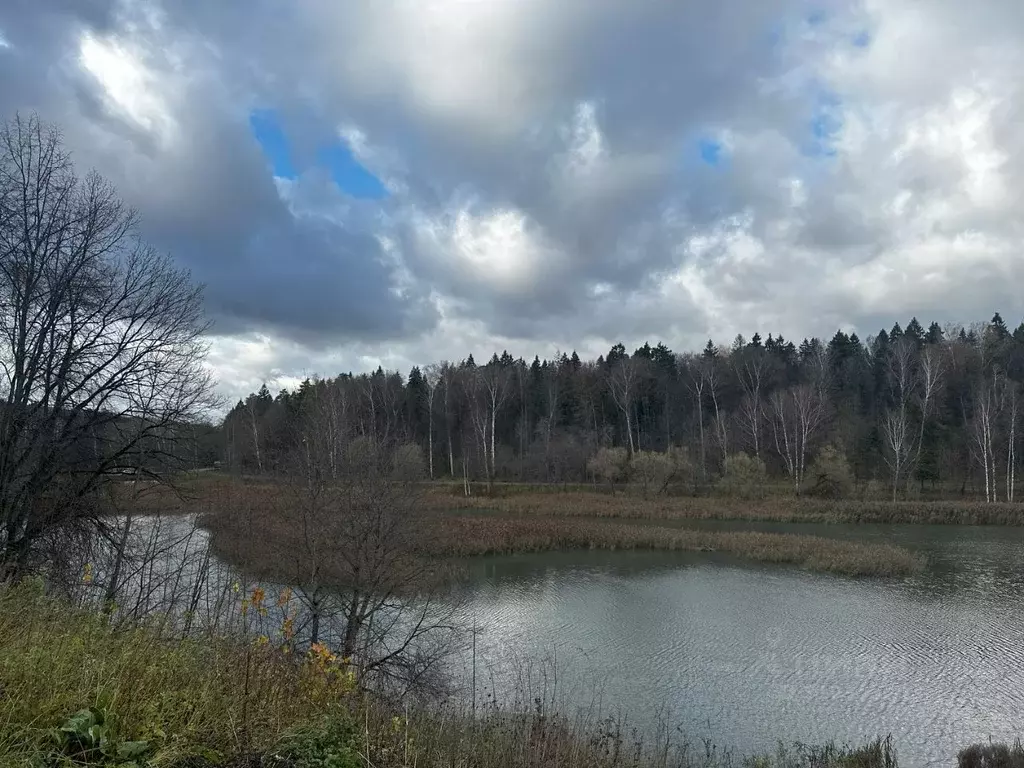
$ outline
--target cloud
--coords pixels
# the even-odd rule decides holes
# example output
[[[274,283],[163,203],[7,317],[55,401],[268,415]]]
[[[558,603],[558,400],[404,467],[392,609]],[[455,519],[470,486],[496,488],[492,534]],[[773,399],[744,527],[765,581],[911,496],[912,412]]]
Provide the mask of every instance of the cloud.
[[[943,321],[1024,314],[1019,284],[1024,233],[1016,207],[1024,192],[1021,68],[1024,45],[1024,7],[1010,0],[964,5],[953,0],[859,0],[849,3],[657,0],[381,0],[201,3],[196,0],[12,0],[0,9],[0,112],[31,108],[62,124],[77,161],[107,174],[143,216],[144,235],[176,256],[207,284],[208,309],[218,324],[213,363],[231,393],[306,373],[409,365],[507,347],[517,355],[574,347],[597,354],[614,343],[661,339],[678,349],[770,330],[796,338],[845,326],[866,334],[914,314]]]

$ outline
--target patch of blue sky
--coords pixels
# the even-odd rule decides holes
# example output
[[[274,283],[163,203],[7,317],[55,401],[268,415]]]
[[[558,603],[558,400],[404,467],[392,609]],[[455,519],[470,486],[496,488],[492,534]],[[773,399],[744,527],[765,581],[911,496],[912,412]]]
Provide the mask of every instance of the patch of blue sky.
[[[806,20],[807,24],[813,27],[823,24],[827,19],[827,15],[824,10],[820,9],[813,10],[807,15]]]
[[[713,138],[705,136],[697,140],[697,151],[702,162],[713,167],[718,167],[726,161],[725,149],[721,143]]]
[[[870,45],[872,38],[870,32],[863,30],[855,34],[851,41],[854,46],[860,48],[865,48]]]
[[[334,181],[341,191],[354,198],[379,200],[389,196],[389,192],[380,179],[358,162],[349,146],[341,140],[321,149],[318,155],[318,163],[330,172]]]
[[[269,162],[275,177],[290,179],[296,178],[297,174],[291,158],[291,151],[289,143],[275,111],[267,109],[261,109],[251,111],[249,121],[251,130],[262,149]]]
[[[830,157],[836,154],[835,141],[843,126],[841,115],[842,100],[833,92],[826,90],[821,90],[814,97],[814,105],[812,115],[808,125],[808,132],[803,147],[804,154],[814,157]]]
[[[339,189],[345,194],[358,199],[382,199],[388,196],[388,191],[380,179],[360,164],[347,144],[339,139],[321,147],[314,158],[315,165],[327,171]],[[275,177],[294,179],[306,169],[296,167],[290,141],[282,126],[278,113],[272,109],[258,109],[250,113],[249,122],[253,135],[261,146]]]

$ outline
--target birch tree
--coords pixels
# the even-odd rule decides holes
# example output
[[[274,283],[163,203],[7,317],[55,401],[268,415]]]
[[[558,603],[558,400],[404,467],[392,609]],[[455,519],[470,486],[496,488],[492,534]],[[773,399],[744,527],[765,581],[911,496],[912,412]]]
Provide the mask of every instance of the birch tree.
[[[638,361],[634,358],[624,357],[613,366],[609,376],[609,390],[616,406],[625,418],[629,452],[631,458],[636,450],[633,432],[633,415],[639,379],[638,372]]]
[[[440,366],[440,379],[443,390],[443,404],[445,428],[450,477],[455,478],[455,466],[452,433],[452,410],[455,394],[454,390],[457,379],[457,371],[454,365],[448,361],[441,361]]]
[[[892,501],[896,500],[901,481],[907,473],[908,465],[914,453],[913,444],[913,432],[910,424],[909,403],[917,388],[918,379],[915,367],[916,348],[912,339],[902,338],[889,350],[887,374],[891,396],[894,404],[886,413],[882,422],[882,430],[886,447],[885,459],[890,469],[892,478]]]
[[[934,346],[927,346],[920,352],[919,366],[918,407],[920,415],[920,422],[915,455],[913,463],[915,467],[920,468],[926,427],[942,387],[945,367],[941,350]]]
[[[733,363],[743,391],[739,412],[743,429],[747,436],[756,458],[760,458],[761,450],[761,436],[764,419],[763,387],[768,375],[768,359],[762,348],[740,351],[734,358]]]
[[[996,500],[996,460],[994,448],[994,430],[996,423],[998,408],[998,382],[996,378],[990,380],[983,378],[976,385],[972,418],[970,429],[972,452],[983,470],[985,498],[988,503]]]
[[[702,482],[707,482],[707,465],[704,408],[704,398],[707,385],[707,381],[702,371],[700,360],[689,356],[680,360],[680,368],[685,370],[687,378],[694,400],[699,440],[700,477]]]
[[[430,364],[424,370],[424,381],[427,391],[428,450],[428,473],[430,481],[434,480],[434,404],[436,393],[442,378],[442,370],[440,364]]]
[[[509,390],[509,372],[495,361],[493,361],[482,369],[480,377],[486,394],[489,407],[489,422],[490,464],[488,472],[489,485],[496,476],[496,427],[498,412],[503,406],[508,396]]]
[[[775,446],[798,495],[803,484],[809,447],[824,419],[825,413],[825,399],[820,389],[809,384],[800,384],[774,391],[769,399]]]

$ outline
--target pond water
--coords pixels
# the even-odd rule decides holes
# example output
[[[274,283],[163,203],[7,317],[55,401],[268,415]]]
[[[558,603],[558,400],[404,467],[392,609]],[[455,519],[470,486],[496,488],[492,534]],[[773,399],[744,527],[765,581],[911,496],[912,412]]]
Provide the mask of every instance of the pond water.
[[[667,725],[677,740],[708,740],[744,754],[773,749],[778,741],[859,743],[892,733],[903,766],[954,765],[956,752],[967,743],[1024,736],[1024,528],[917,526],[845,526],[707,522],[701,527],[753,529],[884,540],[923,552],[929,558],[926,572],[901,580],[854,579],[744,563],[717,554],[589,551],[478,558],[465,561],[464,622],[477,628],[475,646],[456,661],[456,673],[476,682],[477,703],[509,703],[513,695],[556,701],[563,711],[599,709],[605,715],[625,715],[638,728]],[[135,528],[150,572],[127,571],[121,606],[184,610],[208,623],[226,622],[226,611],[237,609],[233,569],[208,560],[207,536],[189,517],[139,521]],[[154,568],[167,578],[153,580]]]
[[[710,527],[740,527],[861,538],[881,538],[924,552],[930,561],[926,572],[903,580],[857,580],[784,568],[751,566],[712,555],[640,552],[573,552],[485,558],[466,562],[470,577],[468,616],[480,626],[475,655],[479,698],[508,696],[510,667],[522,671],[523,660],[552,659],[547,674],[534,667],[530,677],[538,693],[549,694],[557,676],[558,697],[568,706],[591,707],[598,701],[604,713],[623,713],[641,727],[659,719],[693,742],[706,737],[743,753],[772,749],[778,740],[861,742],[892,733],[903,765],[954,765],[957,749],[973,741],[1012,740],[1024,731],[1024,530],[990,527],[766,525],[718,523]]]

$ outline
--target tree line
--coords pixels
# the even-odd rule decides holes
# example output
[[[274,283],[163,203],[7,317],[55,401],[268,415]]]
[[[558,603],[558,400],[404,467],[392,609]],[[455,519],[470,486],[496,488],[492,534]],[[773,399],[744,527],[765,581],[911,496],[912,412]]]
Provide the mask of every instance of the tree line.
[[[646,344],[630,353],[619,343],[595,360],[583,360],[574,352],[528,362],[504,352],[479,365],[472,357],[413,368],[406,377],[395,371],[308,378],[296,390],[272,394],[266,386],[236,403],[223,421],[224,461],[235,471],[260,474],[284,471],[286,460],[303,436],[304,415],[311,412],[341,444],[358,435],[378,445],[416,444],[423,452],[429,477],[482,481],[585,482],[594,478],[593,457],[603,448],[622,448],[629,457],[651,453],[684,455],[695,490],[712,484],[723,472],[731,455],[745,454],[763,463],[768,478],[790,483],[797,494],[806,487],[811,461],[825,448],[842,455],[857,479],[883,485],[894,498],[924,491],[980,495],[989,500],[1013,500],[1015,494],[1020,390],[1024,377],[1024,322],[1011,332],[997,312],[989,322],[965,326],[922,325],[916,318],[864,339],[838,330],[828,341],[813,336],[797,344],[778,335],[737,337],[729,347],[708,343],[700,353],[676,353],[663,344]]]

